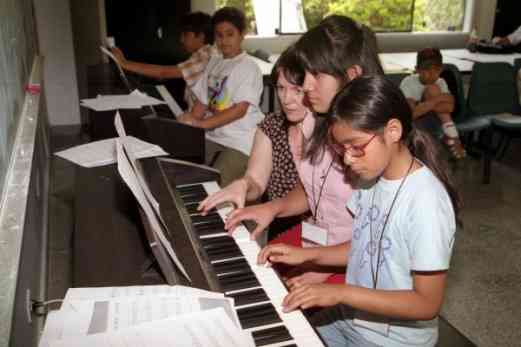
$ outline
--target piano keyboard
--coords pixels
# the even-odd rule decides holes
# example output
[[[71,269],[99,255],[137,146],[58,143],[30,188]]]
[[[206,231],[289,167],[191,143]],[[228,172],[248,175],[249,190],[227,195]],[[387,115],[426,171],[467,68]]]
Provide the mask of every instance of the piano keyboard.
[[[324,346],[314,330],[301,311],[294,311],[290,313],[282,313],[282,300],[287,295],[287,290],[273,269],[256,264],[257,255],[260,249],[256,241],[250,241],[249,232],[243,225],[238,226],[231,237],[224,229],[223,219],[231,211],[232,207],[226,207],[211,211],[205,216],[200,215],[197,210],[198,204],[207,196],[219,190],[219,186],[214,182],[206,182],[201,184],[191,184],[176,187],[191,218],[193,229],[212,266],[222,290],[227,297],[234,298],[237,315],[244,330],[251,332],[256,345],[273,347],[294,346]]]

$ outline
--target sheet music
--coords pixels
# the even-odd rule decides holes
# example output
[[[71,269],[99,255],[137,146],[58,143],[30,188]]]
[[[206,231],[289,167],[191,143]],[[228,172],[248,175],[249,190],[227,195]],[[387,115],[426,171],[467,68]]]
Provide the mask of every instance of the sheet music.
[[[103,46],[100,46],[101,51],[108,56],[109,56],[109,58],[113,60],[117,67],[121,77],[122,77],[123,81],[129,90],[131,90],[130,84],[124,71],[116,57],[112,54],[112,52]]]
[[[122,141],[123,148],[124,148],[130,162],[138,180],[140,186],[145,194],[145,196],[153,208],[157,216],[165,229],[168,230],[167,225],[163,218],[161,213],[159,204],[153,195],[145,179],[141,163],[138,162],[136,157],[132,151],[133,150]]]
[[[119,137],[124,137],[126,136],[126,132],[124,128],[124,127],[119,111],[117,111],[115,116],[114,123],[115,128],[117,133]]]
[[[165,236],[158,218],[154,212],[153,208],[147,199],[140,185],[139,181],[125,152],[122,144],[118,138],[116,141],[117,154],[118,172],[132,192],[145,214],[150,224],[151,229],[156,235],[177,267],[191,283],[191,279],[188,274],[183,265],[178,258],[170,243]]]
[[[233,299],[225,298],[209,298],[193,296],[186,296],[182,297],[169,295],[170,296],[154,296],[124,297],[108,300],[70,300],[62,304],[55,320],[52,324],[52,331],[45,336],[48,341],[65,339],[70,337],[113,332],[124,330],[141,324],[175,317],[186,314],[218,308],[222,308],[236,326],[241,327],[233,307]]]
[[[166,102],[160,100],[149,96],[137,90],[135,90],[129,94],[115,95],[99,95],[95,98],[85,99],[80,100],[80,105],[97,111],[106,111],[118,109],[137,109],[146,106],[150,106],[162,104],[166,104]]]
[[[141,324],[117,332],[93,334],[86,336],[65,338],[61,340],[53,340],[40,347],[81,347],[85,346],[112,347],[138,347],[161,346],[167,347],[182,346],[238,347],[254,345],[251,335],[238,329],[222,308],[217,308],[211,310],[189,314],[173,318]]]
[[[173,286],[165,285],[148,285],[146,286],[98,287],[76,288],[69,288],[64,299],[64,303],[70,300],[108,300],[116,298],[125,297],[155,296],[168,295],[183,297],[181,296],[194,296],[212,298],[223,298],[225,294],[186,286],[178,285]]]
[[[54,153],[54,154],[81,166],[90,168],[112,164],[117,162],[115,138],[92,142],[77,146],[61,151]],[[142,158],[169,155],[161,147],[141,140],[131,136],[126,136],[121,138],[128,150],[133,153],[136,158]]]
[[[156,88],[159,93],[167,104],[170,109],[176,117],[182,115],[183,111],[179,105],[168,91],[164,85],[157,85]]]

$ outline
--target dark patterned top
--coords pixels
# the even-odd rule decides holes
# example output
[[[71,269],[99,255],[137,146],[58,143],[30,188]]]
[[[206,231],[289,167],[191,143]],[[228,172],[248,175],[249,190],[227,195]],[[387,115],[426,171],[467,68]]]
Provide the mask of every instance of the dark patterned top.
[[[269,201],[286,196],[296,185],[298,181],[298,174],[289,145],[288,132],[288,122],[284,115],[277,113],[269,113],[259,125],[259,129],[269,138],[272,144],[272,172],[268,182],[266,193]]]

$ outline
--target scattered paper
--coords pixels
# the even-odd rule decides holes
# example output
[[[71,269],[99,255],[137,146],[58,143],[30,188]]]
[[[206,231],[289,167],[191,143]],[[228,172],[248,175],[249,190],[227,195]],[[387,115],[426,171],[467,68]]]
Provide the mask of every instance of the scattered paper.
[[[191,287],[179,285],[172,286],[166,285],[148,285],[146,286],[133,286],[99,287],[71,288],[67,290],[64,302],[71,300],[108,300],[116,298],[125,297],[156,296],[168,295],[179,296],[179,297],[192,295],[193,296],[213,298],[219,298],[224,297],[223,293],[209,291]]]
[[[74,147],[56,153],[54,154],[74,163],[84,167],[97,167],[116,163],[117,159],[116,144],[116,138],[109,139],[92,142]],[[120,137],[120,139],[125,145],[128,151],[133,153],[136,158],[142,158],[169,155],[161,147],[141,140],[131,136]]]
[[[124,128],[124,125],[120,116],[119,111],[117,111],[114,120],[114,125],[117,133],[119,137],[124,137],[126,136],[126,132]]]
[[[173,97],[168,91],[165,86],[161,85],[157,85],[156,88],[159,93],[170,109],[176,117],[180,116],[183,112],[183,111],[179,105]]]
[[[166,104],[166,102],[152,97],[135,89],[134,91],[129,94],[115,95],[99,95],[95,98],[81,100],[80,105],[97,111],[105,111],[119,109],[138,109],[145,106],[150,106],[162,104]]]
[[[186,314],[175,317],[138,324],[122,330],[103,333],[96,333],[80,336],[71,336],[60,339],[43,340],[45,344],[40,343],[40,347],[88,347],[92,346],[105,347],[135,347],[158,346],[171,347],[178,346],[241,347],[255,346],[251,334],[240,330],[232,321],[223,308],[216,308],[210,310]],[[68,315],[62,315],[61,319],[66,319]]]
[[[172,246],[165,236],[158,218],[154,211],[153,207],[147,199],[139,183],[139,180],[126,154],[122,142],[118,138],[116,141],[117,155],[118,171],[123,180],[127,185],[137,200],[148,220],[152,231],[158,238],[165,249],[176,266],[190,282],[191,281],[190,277],[181,262],[178,258]]]

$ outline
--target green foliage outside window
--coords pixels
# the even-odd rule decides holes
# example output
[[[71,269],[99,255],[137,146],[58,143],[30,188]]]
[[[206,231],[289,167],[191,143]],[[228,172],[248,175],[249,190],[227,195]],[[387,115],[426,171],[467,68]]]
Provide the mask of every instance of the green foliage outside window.
[[[326,16],[332,14],[341,14],[349,16],[356,20],[369,26],[376,32],[395,32],[406,31],[421,32],[444,31],[462,31],[465,0],[303,0],[304,14],[309,28],[315,26]],[[255,33],[255,19],[251,0],[217,0],[218,8],[225,6],[234,6],[244,11],[250,26],[250,33]]]

